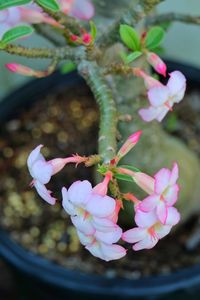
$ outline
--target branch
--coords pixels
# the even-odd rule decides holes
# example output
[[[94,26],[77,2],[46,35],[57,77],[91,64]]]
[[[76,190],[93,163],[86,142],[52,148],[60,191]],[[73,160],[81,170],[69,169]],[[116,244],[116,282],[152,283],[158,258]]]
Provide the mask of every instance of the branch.
[[[14,54],[19,56],[23,56],[29,58],[37,58],[52,59],[56,58],[58,60],[70,59],[74,62],[84,57],[85,53],[81,47],[77,48],[73,48],[68,46],[55,48],[28,48],[21,46],[10,44],[3,49],[0,49],[0,51],[4,51],[10,54]]]
[[[103,48],[111,46],[113,43],[119,40],[119,30],[120,24],[126,24],[134,27],[137,23],[141,20],[158,4],[165,0],[138,0],[137,3],[132,3],[126,12],[116,21],[110,26],[108,28],[104,33],[102,33],[100,37],[96,40],[98,46]]]
[[[112,92],[108,86],[102,75],[99,70],[99,67],[95,63],[87,61],[83,61],[78,65],[78,70],[80,74],[86,81],[90,87],[97,102],[99,106],[100,110],[100,120],[99,145],[99,153],[105,163],[108,163],[114,156],[116,152],[116,146],[117,124],[117,112],[115,103],[113,99]]]
[[[191,24],[195,24],[200,25],[200,16],[193,16],[177,13],[168,13],[159,15],[156,16],[148,17],[146,21],[147,26],[148,25],[152,25],[159,24],[165,22],[175,21],[187,23]]]
[[[64,26],[66,30],[72,31],[75,35],[76,34],[80,33],[80,31],[82,27],[80,23],[76,18],[66,15],[62,12],[54,12],[50,10],[45,8],[37,2],[35,0],[36,5],[40,6],[42,10],[52,18],[58,22],[59,24]]]

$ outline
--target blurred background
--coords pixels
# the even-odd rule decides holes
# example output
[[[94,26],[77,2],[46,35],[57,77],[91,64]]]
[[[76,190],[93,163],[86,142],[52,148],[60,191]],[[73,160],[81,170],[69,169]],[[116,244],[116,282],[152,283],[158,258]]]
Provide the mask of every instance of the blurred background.
[[[188,63],[194,66],[200,67],[200,38],[199,40],[200,32],[200,26],[190,25],[185,24],[181,23],[175,23],[169,30],[164,42],[165,51],[165,57],[170,59]],[[40,69],[42,64],[45,68],[45,62],[38,60],[30,60],[18,57],[12,57],[8,55],[1,52],[0,55],[0,100],[8,93],[30,79],[22,76],[13,74],[5,69],[4,64],[10,62],[14,62],[14,61],[34,67],[36,69]],[[158,10],[160,13],[167,12],[178,12],[196,15],[200,15],[200,0],[166,0],[165,2],[159,5]],[[23,42],[23,44],[30,46],[41,45],[39,44],[45,45],[44,40],[37,36],[33,36],[35,37]],[[108,0],[105,2],[112,1],[113,0]]]

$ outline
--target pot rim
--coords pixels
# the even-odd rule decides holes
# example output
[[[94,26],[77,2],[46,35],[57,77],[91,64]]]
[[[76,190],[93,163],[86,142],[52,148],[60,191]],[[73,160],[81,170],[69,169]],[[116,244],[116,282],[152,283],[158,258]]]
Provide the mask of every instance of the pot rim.
[[[20,271],[38,280],[40,280],[52,286],[91,294],[108,295],[117,296],[121,294],[127,298],[135,296],[140,296],[159,295],[172,292],[177,290],[190,288],[200,283],[200,264],[191,267],[185,268],[168,275],[160,275],[136,279],[112,278],[70,270],[58,265],[57,264],[31,252],[26,250],[11,239],[5,230],[0,229],[0,256]],[[12,111],[16,112],[19,105],[25,102],[25,106],[35,101],[38,97],[46,93],[47,89],[50,90],[64,85],[72,86],[78,83],[85,82],[74,72],[63,76],[58,71],[52,75],[43,79],[36,79],[26,84],[15,92],[13,92],[0,103],[0,122],[2,123],[13,115]],[[195,85],[200,84],[200,69],[191,66],[171,61],[167,61],[168,69],[173,70],[177,69],[184,73],[188,79],[188,82]]]

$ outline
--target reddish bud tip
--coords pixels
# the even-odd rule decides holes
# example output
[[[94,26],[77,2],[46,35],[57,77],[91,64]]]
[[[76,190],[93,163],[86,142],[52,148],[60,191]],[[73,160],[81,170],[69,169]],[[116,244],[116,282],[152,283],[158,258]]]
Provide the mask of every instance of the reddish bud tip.
[[[15,63],[7,63],[9,64],[5,64],[5,67],[10,71],[16,73],[17,71],[17,67],[19,66]]]
[[[76,42],[78,38],[78,36],[76,35],[71,35],[70,37],[71,41]]]
[[[85,33],[82,35],[82,39],[83,43],[88,44],[90,44],[92,41],[92,37],[89,33]]]

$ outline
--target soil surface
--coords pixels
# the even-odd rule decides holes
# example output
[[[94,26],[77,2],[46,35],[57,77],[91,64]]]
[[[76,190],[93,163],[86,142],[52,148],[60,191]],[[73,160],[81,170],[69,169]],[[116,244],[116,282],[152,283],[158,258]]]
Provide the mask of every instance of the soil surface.
[[[18,117],[7,122],[0,130],[0,171],[2,175],[0,179],[0,223],[2,227],[9,231],[12,238],[24,247],[36,253],[54,261],[68,268],[90,273],[105,274],[108,278],[117,276],[136,279],[142,276],[148,276],[154,274],[167,274],[175,270],[195,264],[200,262],[200,218],[196,216],[176,232],[163,239],[151,250],[135,252],[131,250],[131,245],[126,257],[120,260],[107,263],[95,258],[80,244],[75,231],[68,216],[63,210],[59,201],[55,206],[51,206],[41,200],[34,190],[29,187],[31,179],[26,166],[26,160],[28,155],[33,148],[40,144],[46,145],[42,150],[46,158],[63,157],[76,153],[83,155],[95,154],[97,150],[98,114],[96,105],[87,87],[83,86],[76,89],[59,88],[54,94],[48,95],[33,105],[28,111],[23,109]],[[200,96],[199,91],[193,89],[185,99],[165,121],[165,126],[167,130],[180,137],[195,151],[200,155]],[[48,186],[60,200],[60,191],[61,187],[70,185],[73,181],[87,179],[92,181],[94,169],[89,168],[66,166],[64,171],[53,177]]]

